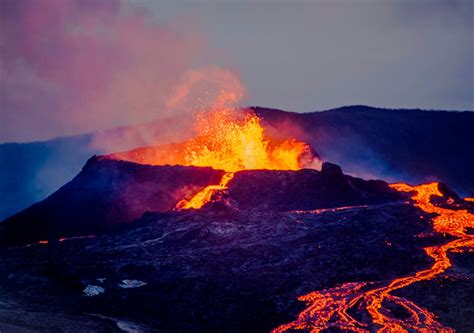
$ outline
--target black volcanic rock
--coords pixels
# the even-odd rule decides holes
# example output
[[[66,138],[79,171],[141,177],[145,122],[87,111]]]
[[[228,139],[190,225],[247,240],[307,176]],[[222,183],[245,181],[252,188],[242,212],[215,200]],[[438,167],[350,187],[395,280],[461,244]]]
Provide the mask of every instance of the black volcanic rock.
[[[341,167],[335,164],[327,162],[324,162],[322,165],[321,170],[322,174],[326,175],[333,178],[337,178],[336,177],[340,178],[344,175],[343,174]]]
[[[442,183],[442,182],[438,184],[438,188],[439,190],[443,195],[443,197],[447,197],[451,198],[455,200],[460,200],[460,198],[456,192],[454,191],[444,183]]]
[[[208,168],[181,166],[159,166],[143,165],[130,162],[113,160],[106,157],[93,157],[86,164],[81,172],[71,181],[45,200],[26,209],[1,223],[0,232],[2,243],[15,244],[67,237],[93,234],[109,231],[141,217],[146,211],[163,212],[171,211],[182,198],[188,199],[208,185],[219,183],[224,172]],[[267,170],[252,170],[236,172],[225,193],[217,193],[212,204],[213,209],[226,210],[225,206],[245,210],[252,209],[278,211],[305,210],[334,207],[380,203],[401,199],[403,195],[390,188],[384,181],[368,181],[344,175],[340,167],[330,163],[324,163],[321,171],[306,169],[295,171]]]
[[[365,180],[345,175],[337,164],[323,163],[321,171],[306,169],[297,171],[253,170],[237,172],[225,192],[215,196],[216,200],[200,210],[170,210],[182,196],[189,196],[208,184],[219,182],[224,172],[208,168],[145,165],[93,157],[73,180],[48,198],[2,223],[3,241],[11,244],[54,237],[108,231],[91,238],[73,238],[23,246],[0,246],[0,328],[27,329],[43,332],[67,331],[78,332],[121,332],[120,328],[149,332],[267,332],[281,324],[292,321],[306,306],[296,298],[309,292],[333,288],[348,282],[366,282],[370,288],[385,286],[395,278],[412,275],[431,266],[433,261],[423,248],[443,244],[449,239],[442,234],[433,234],[432,215],[411,204],[382,181]],[[474,328],[472,317],[474,293],[472,253],[451,253],[453,265],[435,280],[417,283],[393,292],[402,295],[434,312],[441,323],[461,332],[471,332]],[[457,206],[455,193],[443,184],[439,186],[445,204],[452,208]],[[85,290],[91,286],[103,290],[99,295],[85,297]],[[138,288],[123,288],[126,280],[138,282]],[[391,314],[403,321],[403,310]],[[131,224],[125,222],[141,216]]]
[[[218,183],[224,172],[209,168],[174,166],[158,166],[142,165],[129,162],[112,160],[101,157],[92,157],[76,177],[46,199],[3,221],[0,225],[0,237],[2,243],[13,244],[81,235],[87,235],[110,230],[140,217],[147,211],[163,212],[172,209],[178,201],[196,193],[209,184]]]
[[[323,162],[322,171],[307,169],[294,171],[256,170],[243,171],[236,173],[229,185],[228,196],[238,209],[252,209],[277,211],[310,210],[323,208],[373,204],[397,200],[403,197],[400,193],[390,188],[386,182],[372,180],[368,181],[344,175],[340,167],[331,163]]]
[[[305,306],[297,297],[313,291],[334,287],[341,283],[365,281],[376,287],[387,285],[391,279],[413,274],[432,265],[432,260],[422,248],[428,244],[447,242],[442,236],[426,239],[416,235],[429,235],[431,230],[430,215],[404,202],[346,209],[330,209],[314,212],[228,211],[187,211],[163,213],[146,213],[133,227],[87,239],[76,239],[26,247],[0,248],[0,322],[44,332],[73,331],[82,324],[83,330],[93,332],[115,332],[111,326],[114,322],[127,323],[145,332],[268,332],[279,325],[293,320]],[[471,332],[474,328],[472,317],[474,289],[471,253],[452,254],[454,266],[449,269],[450,278],[418,283],[393,293],[409,293],[409,299],[435,313],[441,322],[461,332]],[[84,297],[83,289],[89,284],[104,287],[104,293],[93,297]],[[146,285],[133,289],[122,289],[119,284],[125,279],[142,280]]]

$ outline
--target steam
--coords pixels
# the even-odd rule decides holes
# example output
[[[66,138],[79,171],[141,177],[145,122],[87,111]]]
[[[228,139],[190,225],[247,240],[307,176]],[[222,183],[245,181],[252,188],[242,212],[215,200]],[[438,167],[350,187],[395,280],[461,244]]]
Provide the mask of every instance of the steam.
[[[220,103],[219,96],[222,89],[235,91],[235,101],[242,99],[244,90],[237,76],[233,71],[208,64],[196,68],[195,61],[206,53],[206,41],[192,22],[186,21],[160,23],[147,11],[128,2],[108,1],[51,0],[47,1],[22,0],[18,1],[2,1],[0,15],[0,42],[2,53],[0,72],[2,79],[0,142],[7,140],[34,140],[99,130],[117,126],[146,123],[161,118],[171,118],[211,104]],[[161,139],[143,127],[143,132],[103,132],[94,139],[94,148],[113,149],[118,145],[141,143],[153,144]],[[184,125],[182,131],[167,131],[181,139],[188,128]],[[166,137],[167,141],[172,141],[174,137]]]
[[[91,147],[107,153],[131,149],[139,147],[181,142],[188,140],[196,135],[196,126],[198,115],[211,110],[223,108],[236,108],[245,96],[245,90],[236,73],[228,69],[224,69],[214,65],[210,65],[199,68],[186,70],[168,97],[163,100],[166,112],[156,114],[167,116],[157,120],[136,126],[132,126],[103,131],[94,134]]]
[[[191,110],[193,109],[206,111],[211,108],[232,108],[237,106],[242,100],[245,95],[245,90],[236,73],[230,70],[220,68],[217,66],[213,65],[203,69],[197,70],[189,70],[183,78],[182,82],[178,85],[173,96],[167,102],[168,109],[173,110]]]

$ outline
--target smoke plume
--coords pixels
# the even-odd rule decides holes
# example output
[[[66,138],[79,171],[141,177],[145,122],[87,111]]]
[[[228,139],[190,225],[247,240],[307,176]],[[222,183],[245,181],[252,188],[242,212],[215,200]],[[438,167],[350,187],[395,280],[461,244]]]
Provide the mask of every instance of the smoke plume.
[[[136,6],[131,2],[109,1],[50,0],[46,1],[20,0],[6,0],[1,2],[0,18],[1,26],[0,35],[1,57],[0,65],[1,97],[0,141],[25,141],[93,131],[117,126],[144,123],[160,118],[178,115],[217,101],[212,96],[219,96],[219,90],[237,87],[236,98],[242,98],[243,90],[234,72],[205,62],[196,69],[196,58],[202,61],[209,46],[191,20],[182,18],[176,21],[160,23],[145,8]],[[205,98],[198,100],[198,93]]]

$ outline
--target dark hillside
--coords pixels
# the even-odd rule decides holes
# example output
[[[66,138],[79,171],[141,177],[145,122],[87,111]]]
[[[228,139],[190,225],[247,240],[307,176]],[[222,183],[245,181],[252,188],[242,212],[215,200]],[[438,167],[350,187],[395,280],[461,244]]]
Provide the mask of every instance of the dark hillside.
[[[447,183],[462,195],[474,196],[474,151],[471,146],[474,141],[474,112],[458,112],[411,110],[392,110],[361,106],[349,106],[322,112],[298,114],[257,107],[253,109],[272,125],[278,128],[278,132],[284,133],[288,124],[293,124],[292,135],[296,135],[298,139],[308,142],[320,153],[323,159],[341,165],[348,173],[367,178],[381,178],[388,181],[403,181],[416,183],[437,180]]]

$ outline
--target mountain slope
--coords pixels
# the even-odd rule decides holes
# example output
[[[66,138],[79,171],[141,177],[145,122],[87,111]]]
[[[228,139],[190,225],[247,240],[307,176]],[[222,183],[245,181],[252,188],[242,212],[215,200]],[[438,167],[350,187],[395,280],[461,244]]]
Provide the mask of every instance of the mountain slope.
[[[461,195],[474,196],[474,155],[472,151],[474,120],[474,112],[458,112],[411,110],[392,110],[361,106],[349,106],[327,111],[302,114],[290,113],[271,109],[255,107],[254,110],[282,135],[288,134],[311,144],[324,159],[343,166],[347,173],[366,178],[377,178],[389,181],[400,181],[418,183],[436,180],[447,183]]]
[[[219,184],[224,172],[206,167],[178,166],[155,166],[115,160],[104,157],[92,157],[75,178],[43,201],[37,203],[3,221],[0,225],[0,244],[24,244],[47,240],[55,240],[67,237],[84,236],[115,230],[139,218],[146,212],[169,212],[183,199],[190,199],[205,187],[212,184]],[[384,181],[367,181],[344,175],[340,167],[324,162],[321,171],[305,169],[296,171],[254,170],[237,172],[225,191],[215,197],[213,205],[246,210],[273,211],[287,211],[303,209],[314,209],[355,205],[376,204],[399,200],[404,197],[392,189]]]
[[[63,137],[41,142],[21,143],[8,143],[0,144],[0,199],[0,220],[20,211],[28,206],[45,198],[74,177],[85,163],[91,156],[139,147],[151,144],[163,144],[171,141],[180,141],[192,134],[192,129],[185,132],[180,130],[189,126],[190,119],[184,119],[181,123],[172,118],[166,118],[142,125],[116,128],[104,131],[75,136]]]
[[[343,166],[346,172],[364,178],[377,178],[389,181],[403,181],[417,183],[435,180],[446,182],[461,195],[474,196],[474,155],[472,151],[474,112],[453,112],[410,110],[391,110],[361,106],[350,106],[326,111],[300,114],[265,108],[254,108],[279,135],[290,135],[311,144],[324,159]],[[121,128],[102,133],[63,138],[45,142],[18,144],[0,144],[0,219],[5,218],[44,198],[72,178],[91,155],[109,153],[148,145],[182,141],[191,133],[188,119],[174,118],[136,127]]]
[[[63,186],[46,199],[35,204],[0,223],[0,243],[13,244],[24,243],[75,236],[85,236],[110,230],[140,217],[147,211],[167,211],[173,208],[177,202],[190,193],[198,192],[206,186],[213,183],[218,183],[224,172],[209,168],[174,166],[152,166],[120,161],[115,161],[98,157],[93,157],[86,164],[78,175],[71,181]]]

